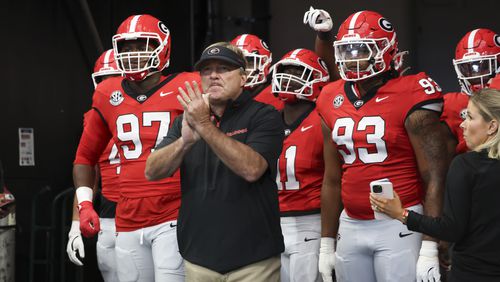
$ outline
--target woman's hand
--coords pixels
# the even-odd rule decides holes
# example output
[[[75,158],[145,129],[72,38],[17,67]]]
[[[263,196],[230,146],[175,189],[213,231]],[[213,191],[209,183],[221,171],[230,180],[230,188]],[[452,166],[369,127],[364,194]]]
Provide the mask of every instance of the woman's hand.
[[[389,199],[380,197],[373,193],[370,193],[370,202],[372,206],[375,211],[384,213],[392,218],[397,219],[403,222],[404,211],[405,211],[398,195],[394,190],[394,199]]]

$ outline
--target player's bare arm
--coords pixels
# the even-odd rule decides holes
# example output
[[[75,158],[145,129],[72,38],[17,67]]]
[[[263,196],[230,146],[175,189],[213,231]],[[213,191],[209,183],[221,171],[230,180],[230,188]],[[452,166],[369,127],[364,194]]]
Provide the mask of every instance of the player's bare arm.
[[[321,237],[330,237],[334,238],[336,237],[339,225],[339,220],[340,214],[343,208],[341,198],[341,162],[336,147],[331,138],[331,131],[326,124],[322,120],[322,128],[324,144],[324,154],[325,170],[321,192]]]
[[[446,142],[447,138],[439,119],[438,113],[425,110],[416,110],[406,119],[405,126],[407,131],[416,156],[419,171],[422,178],[424,188],[426,192],[424,206],[424,214],[436,217],[440,215],[442,210],[444,187],[447,169],[449,165],[449,156]]]
[[[443,131],[446,136],[446,140],[447,148],[450,160],[455,156],[456,152],[456,148],[458,144],[458,140],[457,139],[451,131],[449,127],[446,123],[442,122]]]
[[[95,179],[96,175],[94,166],[82,164],[75,164],[73,167],[73,178],[74,186],[77,187],[85,186],[88,187],[94,187]]]
[[[329,73],[330,77],[330,81],[335,81],[341,78],[339,74],[337,66],[335,63],[333,43],[334,39],[334,35],[330,32],[318,32],[315,42],[315,51],[325,62],[328,68]]]

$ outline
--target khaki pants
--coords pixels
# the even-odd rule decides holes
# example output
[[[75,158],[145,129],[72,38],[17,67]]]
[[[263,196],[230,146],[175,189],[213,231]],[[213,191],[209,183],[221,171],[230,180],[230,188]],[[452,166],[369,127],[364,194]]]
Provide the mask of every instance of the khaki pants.
[[[280,268],[281,264],[279,255],[240,268],[225,274],[221,274],[210,269],[188,262],[190,261],[185,260],[185,282],[254,282],[280,282]]]

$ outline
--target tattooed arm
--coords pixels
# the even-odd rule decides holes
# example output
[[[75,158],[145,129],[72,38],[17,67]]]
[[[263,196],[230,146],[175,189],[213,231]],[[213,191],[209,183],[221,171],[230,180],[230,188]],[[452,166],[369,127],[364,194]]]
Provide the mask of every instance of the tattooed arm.
[[[450,155],[447,149],[447,135],[443,126],[440,122],[438,113],[426,110],[417,110],[409,115],[405,122],[405,127],[416,156],[418,167],[426,193],[424,203],[424,214],[435,217],[440,216],[442,210],[444,189],[446,175],[450,160]],[[428,237],[423,240],[431,239]]]

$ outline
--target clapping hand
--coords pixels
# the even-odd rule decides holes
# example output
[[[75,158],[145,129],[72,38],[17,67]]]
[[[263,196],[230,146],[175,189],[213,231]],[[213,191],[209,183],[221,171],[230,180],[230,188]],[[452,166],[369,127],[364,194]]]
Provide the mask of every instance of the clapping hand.
[[[193,143],[200,139],[198,132],[196,132],[196,127],[202,126],[206,122],[210,122],[210,109],[208,99],[208,94],[202,94],[197,82],[193,80],[192,86],[190,82],[185,82],[185,86],[186,90],[178,88],[180,95],[177,95],[177,99],[184,108],[184,112],[182,124],[182,137],[186,143]]]

